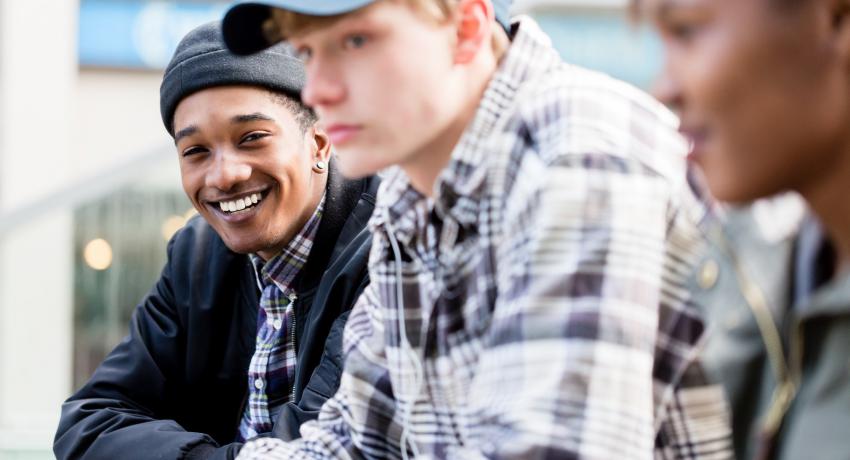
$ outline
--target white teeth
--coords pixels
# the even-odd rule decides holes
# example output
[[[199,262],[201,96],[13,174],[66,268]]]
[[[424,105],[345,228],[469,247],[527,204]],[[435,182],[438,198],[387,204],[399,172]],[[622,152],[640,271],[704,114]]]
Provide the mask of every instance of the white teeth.
[[[252,206],[262,200],[262,195],[258,193],[253,194],[236,200],[226,201],[222,201],[218,203],[222,211],[229,212],[233,212],[243,210],[248,207]]]

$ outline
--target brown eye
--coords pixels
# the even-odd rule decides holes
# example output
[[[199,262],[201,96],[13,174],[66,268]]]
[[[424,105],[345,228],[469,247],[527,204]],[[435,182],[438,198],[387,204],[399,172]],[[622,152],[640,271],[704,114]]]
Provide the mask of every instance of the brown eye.
[[[687,43],[693,39],[701,32],[710,21],[711,14],[699,8],[675,8],[658,21],[663,34],[674,40]]]
[[[202,153],[206,151],[206,149],[202,147],[198,146],[193,146],[183,150],[182,155],[183,157],[187,157],[198,153]]]
[[[681,23],[671,25],[668,29],[668,32],[671,36],[683,41],[687,41],[691,39],[697,33],[698,29],[694,24]]]
[[[269,133],[261,132],[253,132],[246,135],[240,140],[240,144],[244,143],[248,143],[259,140],[268,136],[269,136]]]

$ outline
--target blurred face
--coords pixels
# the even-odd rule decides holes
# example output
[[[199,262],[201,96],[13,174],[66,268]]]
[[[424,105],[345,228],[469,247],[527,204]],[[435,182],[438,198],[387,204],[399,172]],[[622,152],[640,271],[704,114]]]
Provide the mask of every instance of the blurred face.
[[[329,24],[292,37],[290,41],[305,59],[307,82],[301,98],[317,111],[338,154],[342,170],[347,176],[357,177],[374,173],[390,165],[415,166],[426,162],[439,151],[450,150],[453,145],[441,145],[451,136],[445,136],[469,96],[458,90],[453,77],[457,70],[453,63],[453,45],[456,35],[455,26],[425,17],[403,2],[380,1]]]
[[[693,143],[692,159],[701,166],[714,196],[727,201],[747,201],[789,189],[803,191],[827,172],[846,142],[848,121],[848,99],[846,67],[839,41],[841,34],[828,0],[799,0],[793,5],[778,6],[779,0],[650,0],[644,2],[659,29],[666,51],[666,65],[656,94],[680,113],[683,132]]]
[[[196,209],[218,233],[229,248],[237,253],[256,253],[267,260],[282,250],[312,215],[323,193],[326,175],[312,170],[316,160],[326,161],[329,149],[325,135],[311,128],[305,133],[299,125],[292,111],[265,90],[255,88],[234,86],[207,89],[190,95],[178,104],[174,118],[174,131],[184,190]]]

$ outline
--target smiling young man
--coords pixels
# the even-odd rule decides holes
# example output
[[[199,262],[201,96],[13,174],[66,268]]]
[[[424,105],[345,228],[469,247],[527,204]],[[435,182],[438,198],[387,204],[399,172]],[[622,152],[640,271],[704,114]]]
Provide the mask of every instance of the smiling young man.
[[[282,44],[250,57],[234,56],[224,47],[218,22],[195,28],[181,41],[164,75],[161,90],[161,112],[166,129],[174,136],[184,190],[199,213],[168,244],[168,261],[157,284],[134,312],[129,335],[107,358],[88,383],[64,404],[54,447],[57,458],[174,459],[234,458],[243,441],[259,436],[297,437],[300,423],[316,417],[321,404],[337,390],[342,362],[342,329],[350,307],[366,284],[370,237],[365,225],[373,209],[377,179],[346,180],[337,174],[327,135],[316,125],[315,114],[299,101],[304,76],[302,64]]]
[[[360,176],[388,168],[370,225],[374,235],[369,264],[371,282],[353,309],[345,334],[346,361],[339,391],[323,407],[318,420],[302,425],[302,438],[293,442],[259,439],[247,445],[242,458],[638,458],[724,457],[728,434],[721,388],[703,386],[696,357],[704,331],[686,290],[694,265],[690,249],[698,233],[691,219],[703,211],[684,180],[686,144],[675,131],[675,117],[647,95],[603,75],[564,64],[543,32],[528,16],[509,24],[507,0],[281,0],[238,4],[229,11],[224,22],[225,40],[234,51],[249,54],[285,37],[305,61],[307,79],[301,98],[318,112],[340,156],[343,174]]]
[[[702,171],[713,194],[725,203],[707,228],[714,243],[705,257],[706,275],[698,296],[713,330],[704,358],[709,375],[722,381],[732,403],[735,452],[739,458],[814,459],[847,458],[850,451],[850,383],[847,358],[850,347],[850,123],[850,2],[845,0],[641,0],[637,6],[658,26],[666,51],[666,64],[657,90],[660,98],[681,112],[682,130],[694,144],[690,158]]]

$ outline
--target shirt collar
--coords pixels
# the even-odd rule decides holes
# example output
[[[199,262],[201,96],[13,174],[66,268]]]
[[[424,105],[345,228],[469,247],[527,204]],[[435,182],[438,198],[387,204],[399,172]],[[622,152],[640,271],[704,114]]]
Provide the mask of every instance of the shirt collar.
[[[250,254],[250,258],[255,270],[258,286],[261,290],[273,282],[287,295],[295,279],[307,261],[321,220],[325,202],[324,194],[312,215],[298,233],[292,238],[287,246],[279,253],[266,261],[256,254]]]

